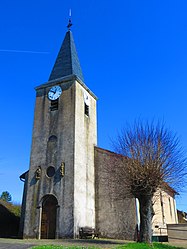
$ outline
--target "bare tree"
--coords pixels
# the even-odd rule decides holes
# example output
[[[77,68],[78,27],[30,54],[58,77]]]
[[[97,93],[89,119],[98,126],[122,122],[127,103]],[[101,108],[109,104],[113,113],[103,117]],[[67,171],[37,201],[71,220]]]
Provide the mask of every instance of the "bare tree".
[[[114,161],[109,165],[107,165],[107,169],[110,174],[110,188],[115,194],[115,198],[122,199],[130,196],[138,199],[140,206],[140,242],[151,242],[152,232],[152,226],[151,228],[153,213],[152,201],[154,194],[158,188],[162,188],[167,185],[177,190],[183,186],[185,178],[187,174],[187,162],[182,149],[179,143],[179,139],[170,131],[166,129],[164,125],[158,122],[155,126],[153,122],[150,124],[137,121],[132,126],[128,126],[128,128],[121,131],[116,140],[113,141],[115,152],[121,155],[114,163]]]

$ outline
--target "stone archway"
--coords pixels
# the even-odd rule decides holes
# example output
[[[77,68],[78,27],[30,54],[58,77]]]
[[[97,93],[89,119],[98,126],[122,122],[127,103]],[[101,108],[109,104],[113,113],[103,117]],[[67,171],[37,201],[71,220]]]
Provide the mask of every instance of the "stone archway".
[[[41,239],[55,239],[56,231],[56,218],[58,202],[55,196],[51,195],[45,195],[42,202],[42,207],[41,226]]]

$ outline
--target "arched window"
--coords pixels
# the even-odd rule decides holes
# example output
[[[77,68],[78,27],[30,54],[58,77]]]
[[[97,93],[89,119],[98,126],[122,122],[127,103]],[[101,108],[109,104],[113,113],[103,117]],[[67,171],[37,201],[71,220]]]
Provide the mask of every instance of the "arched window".
[[[49,137],[47,145],[47,164],[50,165],[48,164],[56,165],[57,157],[57,137],[54,135],[53,135]]]

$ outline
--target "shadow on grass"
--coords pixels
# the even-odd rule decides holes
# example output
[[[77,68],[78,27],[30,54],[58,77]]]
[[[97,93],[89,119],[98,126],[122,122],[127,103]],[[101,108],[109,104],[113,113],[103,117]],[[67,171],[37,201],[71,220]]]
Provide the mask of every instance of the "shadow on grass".
[[[123,245],[128,243],[130,242],[119,241],[115,240],[95,239],[77,239],[73,240],[69,239],[70,240],[66,239],[64,241],[67,242],[71,243],[72,244],[93,244],[98,245],[96,244],[100,245],[98,244],[103,245],[101,244],[106,245]],[[63,240],[61,241],[63,242]]]

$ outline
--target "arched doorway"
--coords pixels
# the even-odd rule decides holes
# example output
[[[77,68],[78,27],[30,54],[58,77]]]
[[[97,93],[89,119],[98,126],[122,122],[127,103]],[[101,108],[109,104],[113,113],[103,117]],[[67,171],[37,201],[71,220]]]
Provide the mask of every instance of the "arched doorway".
[[[43,197],[42,207],[41,226],[41,239],[55,239],[56,229],[56,215],[57,207],[58,203],[56,197],[52,195],[47,195]]]

